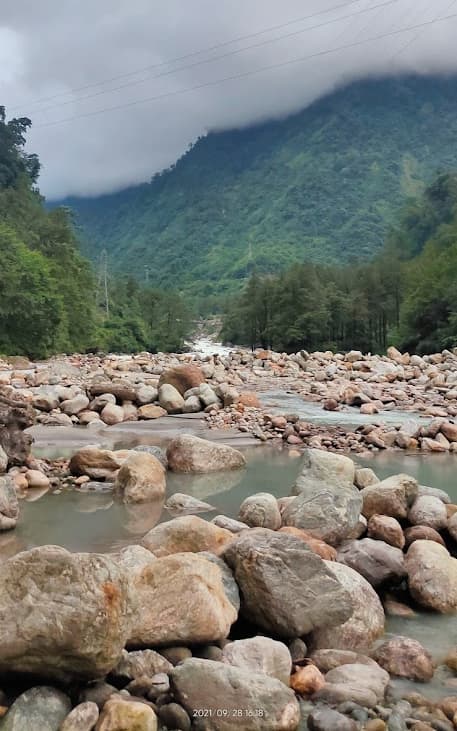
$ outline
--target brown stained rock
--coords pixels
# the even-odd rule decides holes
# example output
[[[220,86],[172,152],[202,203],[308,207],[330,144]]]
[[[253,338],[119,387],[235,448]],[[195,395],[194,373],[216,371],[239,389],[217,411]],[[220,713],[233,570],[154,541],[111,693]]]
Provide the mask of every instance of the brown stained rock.
[[[373,657],[389,674],[422,682],[426,682],[430,681],[434,674],[434,668],[432,658],[428,651],[417,641],[408,637],[396,636],[385,642],[377,648],[373,655]]]
[[[325,560],[336,561],[337,552],[336,549],[323,541],[314,537],[305,531],[289,526],[284,526],[280,528],[279,532],[292,535],[303,541],[311,550]]]
[[[205,378],[201,369],[199,366],[192,364],[183,364],[185,365],[176,366],[165,370],[160,377],[159,382],[159,388],[164,385],[171,385],[183,396],[187,391],[200,385],[205,382]]]
[[[159,460],[152,455],[146,452],[133,452],[124,463],[118,472],[114,486],[114,492],[124,503],[141,503],[148,502],[163,498],[165,494],[166,486],[165,469]]]
[[[314,665],[309,665],[304,667],[297,667],[297,668],[290,678],[290,687],[299,695],[308,696],[313,694],[325,686],[325,678],[319,669]]]
[[[161,557],[176,553],[189,552],[195,553],[203,551],[208,551],[218,554],[234,539],[234,534],[230,531],[211,523],[196,516],[189,515],[176,518],[158,525],[146,534],[142,541],[142,545],[158,557]]]
[[[442,613],[451,613],[457,611],[457,559],[451,557],[445,547],[433,541],[418,540],[411,544],[406,557],[406,566],[408,573],[409,590],[414,599],[421,605]]]
[[[404,548],[405,542],[405,538],[401,526],[397,520],[389,516],[373,514],[368,521],[368,537],[386,542],[390,545],[400,549]]]

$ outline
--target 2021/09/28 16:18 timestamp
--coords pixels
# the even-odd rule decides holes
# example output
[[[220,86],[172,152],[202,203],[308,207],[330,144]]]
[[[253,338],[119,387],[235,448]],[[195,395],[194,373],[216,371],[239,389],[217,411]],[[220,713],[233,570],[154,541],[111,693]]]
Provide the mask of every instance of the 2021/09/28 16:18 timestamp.
[[[265,712],[260,708],[253,709],[231,708],[200,708],[193,710],[192,715],[193,718],[208,718],[212,717],[231,718],[236,718],[243,719],[241,718],[263,717]]]

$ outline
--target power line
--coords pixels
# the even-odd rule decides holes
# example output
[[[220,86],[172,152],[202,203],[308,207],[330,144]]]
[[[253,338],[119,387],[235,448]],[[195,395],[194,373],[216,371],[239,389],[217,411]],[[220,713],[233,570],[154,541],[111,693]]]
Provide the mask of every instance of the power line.
[[[393,54],[389,60],[389,63],[391,63],[397,59],[401,55],[419,39],[423,35],[425,28],[421,28],[414,36],[407,40],[404,45]],[[446,8],[444,12],[448,13],[455,4],[456,4],[457,0],[453,0]],[[439,11],[432,22],[437,22],[440,20],[439,16],[442,11]]]
[[[29,108],[33,106],[65,96],[77,93],[125,78],[166,66],[175,63],[183,61],[201,54],[208,53],[233,44],[290,26],[340,9],[348,7],[361,2],[361,0],[349,0],[349,2],[340,3],[327,9],[279,24],[248,34],[242,35],[226,41],[167,60],[103,80],[75,88],[46,97],[39,98],[29,103]],[[18,105],[11,108],[11,112],[19,109],[22,105]]]
[[[141,104],[149,103],[214,86],[231,81],[242,79],[262,73],[266,71],[274,70],[305,61],[326,56],[337,52],[362,46],[368,43],[399,35],[412,30],[428,27],[437,23],[457,18],[457,12],[440,18],[427,21],[404,28],[377,35],[370,38],[354,42],[293,59],[224,77],[185,88],[162,93],[151,97],[139,99],[105,108],[75,115],[58,120],[35,125],[35,129],[45,128],[80,119],[93,117],[106,112],[110,112],[132,107]]]
[[[272,39],[267,39],[240,49],[236,49],[208,59],[199,60],[187,65],[165,71],[147,78],[125,83],[119,86],[109,89],[100,91],[74,99],[54,104],[39,110],[35,113],[44,113],[53,109],[71,105],[77,102],[81,102],[128,88],[146,83],[157,79],[176,74],[181,71],[185,71],[231,57],[247,51],[259,48],[264,46],[300,35],[309,31],[318,29],[348,19],[352,18],[395,3],[397,3],[401,0],[385,0],[377,5],[367,8],[330,20],[302,29],[294,31]]]

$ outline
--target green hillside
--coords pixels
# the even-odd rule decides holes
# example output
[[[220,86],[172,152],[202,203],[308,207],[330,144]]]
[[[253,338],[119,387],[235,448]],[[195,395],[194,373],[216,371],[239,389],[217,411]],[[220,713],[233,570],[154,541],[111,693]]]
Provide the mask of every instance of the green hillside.
[[[457,168],[457,78],[410,78],[398,80],[374,80],[355,83],[326,97],[294,116],[243,130],[214,133],[200,139],[172,168],[154,177],[152,181],[111,195],[90,199],[69,199],[63,202],[75,210],[85,252],[96,262],[103,247],[108,250],[110,268],[144,279],[147,266],[152,283],[206,296],[236,290],[255,268],[258,273],[273,272],[299,260],[330,264],[370,258],[381,249],[386,233],[408,199],[419,196],[438,171]]]

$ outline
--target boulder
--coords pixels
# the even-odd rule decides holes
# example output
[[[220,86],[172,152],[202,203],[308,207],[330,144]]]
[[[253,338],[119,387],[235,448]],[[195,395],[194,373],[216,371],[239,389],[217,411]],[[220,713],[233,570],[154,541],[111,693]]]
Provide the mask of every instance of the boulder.
[[[231,518],[224,515],[218,515],[213,518],[211,522],[217,526],[228,530],[233,533],[238,533],[249,528],[249,526],[241,522]]]
[[[377,665],[377,663],[369,656],[348,650],[328,649],[321,649],[312,653],[311,658],[313,663],[318,667],[321,672],[326,673],[333,669],[342,666],[340,665],[355,664]]]
[[[120,661],[112,671],[111,676],[121,681],[126,682],[139,678],[143,676],[149,677],[161,673],[169,673],[173,666],[167,659],[158,653],[149,649],[129,652],[124,649]]]
[[[68,400],[63,401],[60,405],[60,408],[62,412],[70,416],[76,415],[82,411],[84,411],[89,405],[89,398],[84,394],[80,393],[73,398]]]
[[[217,471],[239,469],[246,466],[246,460],[242,453],[232,447],[215,443],[190,435],[180,435],[171,441],[167,450],[167,455],[169,467],[172,471],[182,473],[205,473]]]
[[[292,668],[292,661],[289,649],[284,643],[262,636],[228,642],[223,649],[222,656],[222,662],[235,666],[254,673],[261,673],[276,678],[288,686]]]
[[[440,431],[446,438],[450,442],[457,442],[457,424],[447,421],[443,421],[440,427]]]
[[[215,731],[230,731],[241,728],[245,731],[296,731],[300,719],[299,706],[293,691],[275,678],[230,666],[224,663],[202,659],[192,658],[174,668],[171,674],[171,681],[175,696],[193,719],[201,718],[202,722],[210,720],[208,727]]]
[[[202,405],[200,400],[197,395],[193,395],[187,398],[186,398],[184,403],[183,410],[184,413],[199,413],[202,409]]]
[[[417,498],[410,509],[408,515],[409,522],[413,525],[425,525],[438,531],[446,527],[447,521],[447,513],[445,504],[439,498],[426,495],[422,495]]]
[[[138,407],[138,418],[141,420],[153,420],[161,417],[167,415],[167,411],[159,405],[151,404],[146,404]]]
[[[192,364],[186,364],[170,368],[164,371],[160,377],[159,382],[159,390],[164,385],[171,385],[182,397],[189,390],[199,386],[205,382],[203,372],[199,366]]]
[[[268,493],[257,493],[246,498],[241,505],[239,510],[238,519],[251,527],[261,527],[276,530],[281,527],[281,517],[276,498],[272,495]]]
[[[388,673],[377,664],[370,665],[354,663],[356,664],[346,664],[331,670],[325,675],[326,685],[314,695],[313,699],[335,704],[350,701],[369,708],[375,706],[384,700],[385,692],[390,679]]]
[[[184,403],[184,399],[177,389],[173,386],[169,384],[165,384],[159,387],[159,402],[161,407],[169,414],[175,414],[183,411]]]
[[[50,484],[50,479],[44,473],[39,470],[33,469],[29,469],[25,474],[29,489],[30,488],[49,488]]]
[[[331,708],[322,707],[313,709],[307,718],[307,726],[310,731],[358,731],[359,726],[357,724],[353,719]]]
[[[405,538],[400,523],[394,518],[388,516],[373,514],[368,521],[368,537],[374,539],[383,541],[388,544],[397,548],[402,549],[405,544]]]
[[[279,529],[279,533],[284,533],[292,535],[301,540],[304,541],[311,550],[325,560],[336,560],[337,554],[336,549],[321,540],[314,537],[305,531],[289,526],[284,526]]]
[[[155,386],[151,386],[144,384],[138,388],[136,395],[136,401],[140,406],[144,405],[153,404],[158,398],[158,390]]]
[[[8,466],[8,457],[2,446],[0,444],[0,474],[4,474],[7,470]]]
[[[415,540],[427,540],[434,541],[444,546],[446,545],[441,535],[435,530],[427,526],[423,526],[414,526],[407,528],[404,532],[406,547],[409,547]]]
[[[135,401],[137,396],[135,388],[129,384],[120,382],[116,383],[109,381],[99,381],[101,382],[93,383],[88,390],[93,398],[109,394],[115,397],[119,402],[128,401]],[[116,402],[110,401],[111,404]]]
[[[16,525],[19,517],[19,506],[15,484],[13,478],[9,476],[2,476],[0,479],[0,532],[13,529]]]
[[[451,613],[457,611],[457,559],[451,557],[445,547],[433,541],[416,540],[409,548],[406,558],[406,566],[408,573],[409,590],[414,599],[421,605],[442,613]]]
[[[341,563],[352,568],[362,575],[372,586],[379,586],[387,582],[400,583],[406,575],[404,556],[401,550],[388,544],[383,541],[370,538],[362,538],[364,539],[351,541],[342,545],[338,551],[337,560]]]
[[[312,637],[312,645],[314,649],[327,648],[356,651],[362,651],[370,647],[384,633],[385,617],[383,607],[377,594],[365,578],[348,566],[335,562],[327,562],[328,569],[333,573],[350,597],[353,608],[351,616],[340,626],[328,626],[314,631]]]
[[[71,553],[62,548],[54,546],[43,546],[20,553],[0,564],[0,672],[37,674],[58,680],[97,678],[107,673],[117,664],[126,640],[129,620],[128,583],[126,575],[113,559],[106,555]]]
[[[321,689],[325,684],[325,678],[318,668],[315,665],[312,664],[302,667],[297,666],[290,679],[290,687],[298,694],[304,696],[309,696]]]
[[[409,508],[413,503],[417,496],[418,492],[418,484],[416,479],[403,474],[399,474],[390,477],[376,484],[364,488],[361,492],[363,500],[363,505],[362,512],[368,520],[372,515],[377,514],[385,515],[399,519],[404,519],[407,517]]]
[[[79,450],[72,456],[69,466],[70,472],[75,476],[88,475],[92,480],[113,479],[114,475],[121,466],[122,462],[114,452],[94,447],[86,447]]]
[[[99,720],[94,731],[157,731],[158,727],[157,722],[157,717],[153,709],[144,703],[132,701],[120,697],[116,697],[107,701],[103,707]]]
[[[167,499],[164,507],[173,515],[185,515],[196,514],[200,512],[208,512],[216,510],[213,506],[190,495],[182,493],[175,493]]]
[[[335,546],[348,537],[357,525],[362,505],[361,493],[352,485],[325,485],[319,481],[314,485],[302,483],[302,488],[296,498],[287,504],[282,514],[283,525],[301,529],[313,536]]]
[[[358,468],[355,472],[355,485],[360,489],[379,483],[380,481],[379,479],[371,468]]]
[[[125,414],[122,407],[114,404],[109,403],[101,410],[100,417],[103,422],[108,425],[114,425],[123,422],[125,418]]]
[[[447,527],[450,534],[453,539],[457,542],[457,513],[456,511],[448,520]],[[1,509],[0,507],[0,511],[1,513]]]
[[[146,534],[142,541],[142,545],[157,556],[161,557],[176,553],[189,552],[195,553],[203,551],[209,551],[219,554],[234,538],[233,533],[217,526],[196,516],[189,515],[176,518],[158,525]]]
[[[0,731],[60,731],[62,723],[72,708],[69,698],[62,692],[54,688],[45,686],[35,686],[24,692],[16,698],[5,717],[0,722]]]
[[[95,702],[88,701],[88,702],[81,703],[74,708],[65,719],[60,727],[59,731],[93,731],[98,720],[99,716],[99,709]]]
[[[294,485],[293,493],[298,496],[302,491],[309,488],[314,489],[319,486],[323,488],[331,487],[335,488],[342,487],[350,487],[354,484],[355,474],[355,466],[353,462],[350,458],[334,453],[316,449],[307,449],[304,453],[304,460],[302,470]]]
[[[131,453],[120,469],[115,480],[114,489],[116,495],[125,503],[141,503],[162,499],[165,494],[166,486],[165,469],[161,463],[157,458],[150,454],[142,452]]]
[[[232,569],[242,595],[242,614],[259,627],[280,637],[289,638],[300,637],[318,627],[341,624],[349,618],[352,612],[352,606],[349,596],[322,559],[310,550],[304,542],[292,536],[258,528],[238,534],[224,551],[224,558]]]
[[[395,636],[378,646],[373,656],[380,666],[384,668],[389,674],[414,680],[421,682],[428,682],[433,677],[434,671],[432,657],[419,642],[409,637]]]
[[[128,644],[132,647],[154,647],[181,644],[201,644],[215,642],[227,637],[231,626],[237,617],[237,611],[226,594],[221,569],[212,562],[201,556],[189,553],[180,553],[153,560],[136,575],[132,587],[132,597],[133,620]]]

